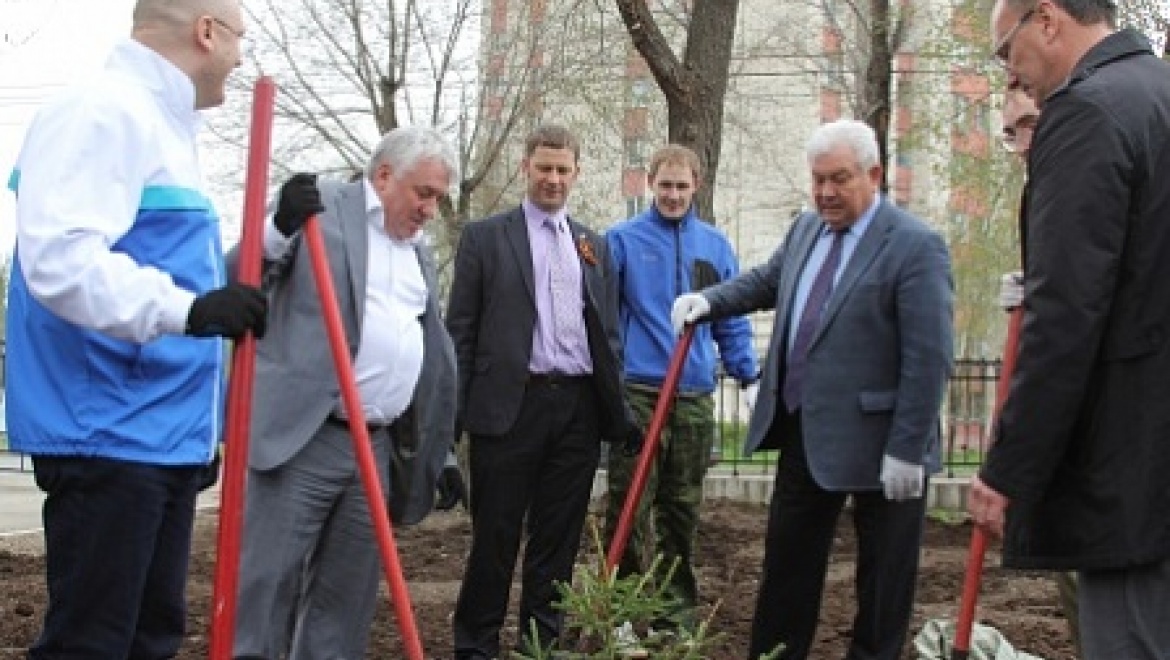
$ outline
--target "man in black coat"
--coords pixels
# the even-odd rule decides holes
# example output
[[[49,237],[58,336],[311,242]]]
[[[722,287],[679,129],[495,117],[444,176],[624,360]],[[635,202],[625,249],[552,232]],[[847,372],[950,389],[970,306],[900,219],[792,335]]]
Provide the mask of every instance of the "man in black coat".
[[[470,512],[472,520],[472,544],[453,619],[455,660],[484,660],[500,656],[500,629],[505,619],[516,558],[523,537],[525,544],[519,612],[520,635],[548,648],[561,633],[562,613],[555,607],[557,582],[570,582],[603,438],[625,441],[636,429],[622,395],[620,344],[617,325],[617,291],[608,250],[600,236],[568,215],[567,200],[579,171],[579,141],[565,127],[545,123],[527,138],[522,168],[527,182],[526,198],[518,208],[465,226],[456,256],[446,321],[458,358],[460,419],[469,437]]]
[[[1004,563],[1012,568],[1077,569],[1080,580],[1080,623],[1086,659],[1170,658],[1170,531],[1170,296],[1170,68],[1154,56],[1147,41],[1137,32],[1115,30],[1116,4],[1103,0],[997,0],[991,16],[996,55],[1043,109],[1029,156],[1026,214],[1024,319],[1015,376],[996,431],[996,442],[973,486],[968,508],[977,523],[1004,536]]]

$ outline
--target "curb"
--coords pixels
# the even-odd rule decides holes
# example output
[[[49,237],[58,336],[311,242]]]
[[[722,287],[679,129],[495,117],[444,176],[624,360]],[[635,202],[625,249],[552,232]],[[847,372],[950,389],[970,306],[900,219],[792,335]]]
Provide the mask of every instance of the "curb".
[[[774,476],[770,474],[723,474],[713,472],[708,474],[704,484],[704,497],[708,499],[728,499],[765,505],[769,503],[773,487]],[[935,477],[929,481],[927,496],[927,508],[960,511],[965,511],[970,482],[970,477]],[[592,499],[598,500],[605,496],[606,490],[606,469],[600,468],[595,477],[592,492]]]

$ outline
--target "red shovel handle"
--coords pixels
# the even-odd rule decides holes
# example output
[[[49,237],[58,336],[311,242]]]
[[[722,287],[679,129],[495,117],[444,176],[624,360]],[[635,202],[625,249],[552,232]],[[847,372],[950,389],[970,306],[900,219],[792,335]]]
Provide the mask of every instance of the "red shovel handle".
[[[225,450],[219,519],[209,654],[213,660],[227,660],[231,658],[235,620],[247,456],[256,349],[255,337],[249,333],[235,343],[232,359],[225,426]],[[260,77],[254,88],[242,231],[237,269],[237,281],[255,286],[259,286],[262,255],[262,236],[276,86],[270,77]]]
[[[982,573],[986,546],[986,535],[979,526],[975,526],[972,533],[956,629],[952,660],[968,660],[976,606]],[[995,410],[993,420],[998,420],[1004,402],[1007,396],[1014,371],[1018,347],[1020,328],[1022,321],[1022,308],[1017,307],[1011,312],[1003,356],[1003,361],[997,385]]]
[[[664,380],[650,424],[647,430],[639,458],[607,556],[606,565],[610,574],[618,564],[628,542],[637,509],[645,488],[649,471],[657,451],[662,430],[673,403],[676,390],[694,334],[695,325],[687,325],[679,339],[672,354]]]

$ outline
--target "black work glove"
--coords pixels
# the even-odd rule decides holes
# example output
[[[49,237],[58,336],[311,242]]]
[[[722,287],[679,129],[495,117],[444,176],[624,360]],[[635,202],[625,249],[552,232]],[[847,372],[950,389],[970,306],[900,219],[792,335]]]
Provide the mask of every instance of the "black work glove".
[[[438,490],[438,498],[435,505],[436,509],[442,511],[452,510],[457,504],[462,504],[463,508],[467,510],[467,491],[461,471],[457,465],[451,465],[443,468],[437,484]]]
[[[210,488],[216,484],[219,478],[221,462],[221,454],[219,446],[217,445],[212,461],[208,465],[201,468],[198,478],[198,491],[201,492]]]
[[[626,437],[622,443],[622,452],[625,457],[634,457],[639,456],[642,450],[644,442],[644,435],[641,429],[636,425],[631,424],[627,430]]]
[[[201,337],[221,336],[238,339],[250,329],[257,339],[263,337],[266,329],[267,300],[260,290],[252,286],[233,282],[221,288],[210,291],[196,298],[188,314],[186,326],[186,334]]]
[[[282,185],[274,218],[275,227],[286,237],[290,237],[300,230],[310,217],[324,211],[319,190],[316,185],[316,174],[296,173]]]

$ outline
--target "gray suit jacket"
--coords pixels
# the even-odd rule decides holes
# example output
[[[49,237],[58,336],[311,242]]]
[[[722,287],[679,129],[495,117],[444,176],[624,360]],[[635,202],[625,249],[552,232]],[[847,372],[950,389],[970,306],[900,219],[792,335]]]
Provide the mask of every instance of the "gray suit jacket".
[[[258,343],[249,467],[260,471],[274,469],[285,463],[313,437],[341,399],[308,250],[299,248],[300,236],[296,238],[271,291],[267,335]],[[453,438],[456,383],[454,350],[440,315],[435,266],[427,248],[415,248],[430,295],[423,317],[424,361],[410,408],[392,425],[389,506],[395,524],[412,524],[421,520],[433,507],[436,482]],[[358,349],[365,297],[367,265],[367,215],[362,181],[344,184],[319,180],[325,210],[319,221],[329,260],[331,274],[352,359]]]
[[[842,491],[880,490],[879,472],[883,453],[926,467],[929,474],[939,469],[939,418],[941,402],[953,362],[952,316],[953,288],[948,251],[940,236],[919,220],[883,200],[865,235],[861,238],[832,293],[810,349],[802,403],[803,439],[811,474],[824,489]],[[745,453],[779,446],[773,425],[780,399],[789,317],[799,277],[823,223],[815,213],[806,213],[797,219],[784,242],[768,262],[732,280],[704,290],[716,318],[765,309],[777,310],[760,391],[745,444]]]

